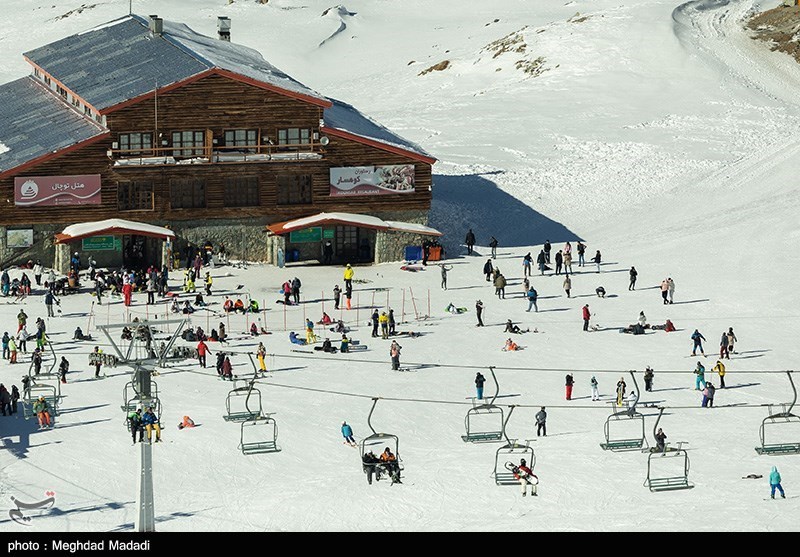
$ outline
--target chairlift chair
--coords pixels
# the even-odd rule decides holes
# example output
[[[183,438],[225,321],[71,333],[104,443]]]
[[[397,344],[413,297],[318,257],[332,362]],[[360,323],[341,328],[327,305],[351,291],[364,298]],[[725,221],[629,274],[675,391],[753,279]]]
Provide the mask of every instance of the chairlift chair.
[[[502,434],[507,443],[497,449],[493,475],[495,479],[496,485],[519,485],[519,480],[514,476],[513,472],[506,467],[509,458],[517,460],[517,462],[512,462],[515,466],[521,458],[525,458],[528,465],[532,471],[535,467],[536,459],[534,451],[530,445],[530,441],[526,440],[524,444],[518,442],[518,439],[509,439],[507,435],[506,427],[516,405],[511,405],[508,415],[503,425]]]
[[[231,390],[226,397],[226,413],[223,417],[224,421],[237,422],[259,418],[263,415],[262,399],[260,390],[258,390],[252,382],[249,386],[237,387]]]
[[[775,437],[774,432],[779,426],[784,428],[788,431],[787,425],[792,426],[792,433],[795,433],[800,427],[800,417],[792,413],[793,408],[797,400],[797,391],[792,378],[792,371],[787,371],[787,373],[793,393],[793,399],[791,403],[780,405],[781,412],[774,411],[775,405],[769,405],[769,415],[763,420],[759,430],[759,434],[761,446],[755,448],[756,452],[761,455],[796,454],[800,453],[800,441],[782,442],[772,441]],[[766,429],[771,431],[770,437],[771,442],[767,443]]]
[[[679,442],[676,448],[665,444],[665,451],[658,451],[650,449],[647,466],[647,476],[643,485],[653,492],[687,489],[695,487],[689,480],[690,463],[687,451],[682,448],[683,442]],[[654,438],[657,432],[658,425],[665,409],[661,406],[653,431]]]
[[[612,451],[641,450],[647,443],[645,432],[645,416],[636,410],[639,399],[638,394],[632,406],[624,410],[617,411],[615,403],[612,402],[612,412],[604,424],[604,430],[605,442],[600,444],[602,449]],[[637,394],[641,392],[638,387],[634,373],[631,370],[630,374]],[[625,433],[620,434],[617,432],[624,429]],[[640,424],[641,430],[637,429],[636,424]],[[636,433],[631,432],[635,429]]]
[[[404,468],[399,452],[399,438],[395,435],[387,433],[380,433],[376,432],[371,423],[371,418],[379,398],[373,398],[373,399],[373,405],[368,416],[368,425],[372,433],[361,441],[360,446],[360,452],[362,468],[367,477],[368,484],[372,485],[373,474],[377,480],[380,480],[380,474],[383,473],[391,476],[391,472],[387,467],[386,463],[380,462],[366,462],[365,457],[369,452],[378,457],[383,452],[383,448],[387,446],[392,449],[396,459],[395,463],[397,468],[396,474],[399,480],[400,473]]]
[[[504,412],[502,407],[493,404],[499,393],[499,385],[494,371],[494,367],[489,367],[496,386],[496,391],[491,400],[487,403],[476,405],[473,400],[473,407],[469,409],[465,417],[465,424],[466,434],[461,436],[463,442],[489,442],[502,441],[503,437]],[[496,427],[491,428],[474,424],[479,421],[479,424],[496,423]]]
[[[35,383],[24,391],[22,400],[23,404],[23,415],[26,420],[35,416],[33,406],[42,395],[50,408],[51,416],[58,416],[58,399],[56,386],[43,383]]]
[[[278,428],[277,423],[272,417],[272,413],[257,416],[241,421],[240,438],[240,442],[239,447],[243,454],[247,455],[264,453],[279,452],[280,448],[277,445]]]
[[[125,385],[123,392],[123,403],[120,407],[126,416],[130,413],[141,407],[142,397],[136,390],[136,388],[133,382],[129,380]],[[158,387],[156,381],[151,379],[150,387],[151,393],[150,398],[158,400]],[[159,402],[158,414],[160,417],[160,404]]]

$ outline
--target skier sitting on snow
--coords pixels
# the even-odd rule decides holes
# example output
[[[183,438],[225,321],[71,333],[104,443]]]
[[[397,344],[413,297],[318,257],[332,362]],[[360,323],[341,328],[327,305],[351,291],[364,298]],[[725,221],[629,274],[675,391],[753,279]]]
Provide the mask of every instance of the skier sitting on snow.
[[[509,338],[508,338],[502,350],[505,351],[516,351],[519,349],[518,345]]]
[[[327,325],[331,324],[332,320],[329,315],[325,312],[324,311],[322,317],[320,321],[318,321],[318,324]]]
[[[508,318],[504,332],[507,332],[515,334],[520,334],[528,331],[522,331],[517,325],[513,324],[512,320]]]
[[[289,333],[289,336],[291,343],[299,345],[305,345],[306,341],[303,339],[298,337],[297,333],[293,331]]]

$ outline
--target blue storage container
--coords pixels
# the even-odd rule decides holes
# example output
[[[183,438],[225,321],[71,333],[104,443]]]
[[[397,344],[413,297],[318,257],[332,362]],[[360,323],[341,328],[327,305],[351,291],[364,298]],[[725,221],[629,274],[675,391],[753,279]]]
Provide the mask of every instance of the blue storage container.
[[[405,261],[417,261],[422,260],[423,256],[423,250],[421,246],[405,246]]]

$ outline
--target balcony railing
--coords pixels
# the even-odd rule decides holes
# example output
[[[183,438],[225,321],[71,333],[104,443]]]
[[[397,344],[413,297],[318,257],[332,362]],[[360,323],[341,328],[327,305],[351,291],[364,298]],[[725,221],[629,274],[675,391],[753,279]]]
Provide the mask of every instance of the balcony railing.
[[[208,164],[272,162],[285,162],[323,159],[323,146],[319,143],[307,144],[235,146],[219,146],[215,145],[127,149],[110,149],[108,155],[115,166],[162,166]]]

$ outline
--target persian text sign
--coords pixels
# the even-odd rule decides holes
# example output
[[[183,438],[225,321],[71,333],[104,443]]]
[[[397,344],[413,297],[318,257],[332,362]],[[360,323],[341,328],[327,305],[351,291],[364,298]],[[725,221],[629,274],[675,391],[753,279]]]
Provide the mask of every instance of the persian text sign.
[[[101,203],[101,175],[79,175],[73,176],[16,177],[14,182],[15,206],[54,206],[77,205],[95,205]]]
[[[373,166],[365,167],[342,167],[330,169],[330,195],[335,196],[410,193],[414,192],[415,186],[414,164],[406,165]]]

